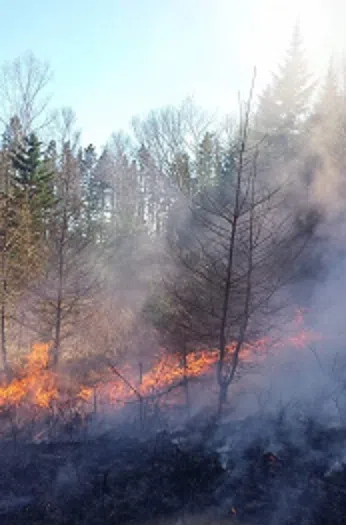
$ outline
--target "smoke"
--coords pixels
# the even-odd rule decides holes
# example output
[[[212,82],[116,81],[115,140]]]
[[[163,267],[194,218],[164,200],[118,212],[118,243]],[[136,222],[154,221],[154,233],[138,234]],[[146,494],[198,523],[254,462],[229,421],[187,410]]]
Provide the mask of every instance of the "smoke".
[[[300,329],[280,317],[280,346],[269,347],[267,355],[248,370],[245,368],[235,388],[234,411],[231,418],[243,418],[251,415],[274,414],[285,408],[297,417],[311,418],[327,425],[344,425],[346,421],[346,361],[345,346],[346,328],[345,323],[344,292],[346,284],[346,260],[334,260],[327,275],[322,282],[316,282],[308,301],[309,306],[304,313],[303,333],[310,333],[316,336],[295,348],[288,342],[292,334]]]

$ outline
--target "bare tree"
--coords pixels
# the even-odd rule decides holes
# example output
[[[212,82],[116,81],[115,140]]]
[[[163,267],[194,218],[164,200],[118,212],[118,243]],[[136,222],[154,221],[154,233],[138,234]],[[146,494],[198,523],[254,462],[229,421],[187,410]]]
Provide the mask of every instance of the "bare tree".
[[[50,125],[51,138],[53,138],[57,145],[60,154],[67,143],[70,149],[73,154],[76,154],[79,146],[81,133],[77,128],[77,118],[74,110],[70,107],[62,107],[54,112]]]
[[[213,119],[198,107],[191,98],[188,98],[178,107],[171,106],[150,112],[146,119],[142,120],[138,118],[134,118],[132,123],[136,138],[141,145],[145,146],[154,160],[158,170],[164,175],[168,176],[170,172],[172,164],[178,155],[187,154],[193,158],[196,156],[197,149],[205,134],[212,125]]]
[[[137,160],[140,167],[139,174],[142,196],[142,214],[148,222],[148,228],[158,234],[162,233],[167,215],[171,205],[179,194],[189,195],[193,193],[196,186],[194,178],[199,147],[207,131],[211,128],[213,120],[208,114],[196,105],[192,99],[188,98],[179,106],[170,106],[151,111],[145,119],[133,118],[132,125],[138,148]]]
[[[0,114],[0,120],[6,126],[13,116],[17,116],[22,125],[24,136],[33,131],[38,132],[48,125],[51,117],[48,111],[51,96],[46,92],[52,77],[51,69],[48,63],[40,61],[33,53],[30,52],[10,62],[8,62],[3,65],[0,72],[0,98],[2,110]]]

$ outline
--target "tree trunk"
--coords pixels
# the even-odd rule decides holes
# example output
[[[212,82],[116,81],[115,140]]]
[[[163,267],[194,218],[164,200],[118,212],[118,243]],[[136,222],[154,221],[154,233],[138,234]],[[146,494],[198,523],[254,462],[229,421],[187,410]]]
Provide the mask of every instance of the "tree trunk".
[[[224,411],[224,407],[227,402],[228,389],[229,385],[226,381],[225,383],[224,381],[220,383],[219,388],[219,394],[217,412],[217,419],[221,419],[222,416]]]
[[[58,366],[60,350],[61,332],[61,316],[62,312],[61,305],[61,298],[58,298],[58,300],[56,310],[55,329],[55,333],[54,344],[52,352],[52,365],[54,369]]]
[[[6,308],[4,300],[1,306],[1,352],[3,368],[5,375],[6,379],[8,375],[7,351],[6,344]]]
[[[64,285],[65,255],[65,243],[68,226],[67,210],[65,206],[63,212],[63,216],[61,234],[59,241],[58,256],[58,283],[57,298],[55,314],[55,330],[54,345],[52,353],[52,364],[54,369],[58,366],[60,354],[61,334],[62,324],[63,302]]]
[[[227,347],[227,326],[230,307],[231,284],[233,276],[235,251],[237,242],[236,238],[238,227],[238,222],[241,212],[242,205],[241,202],[242,184],[244,176],[244,166],[249,122],[250,108],[254,85],[255,76],[252,83],[244,125],[240,127],[241,137],[237,170],[235,193],[235,201],[232,215],[231,228],[228,249],[227,269],[226,270],[221,323],[219,334],[219,359],[217,371],[217,376],[220,389],[220,393],[218,407],[218,415],[221,416],[227,396],[228,388],[233,379],[239,360],[239,353],[243,342],[248,319],[249,300],[251,287],[251,269],[249,269],[247,285],[247,294],[245,299],[244,316],[245,319],[241,329],[241,340],[238,341],[237,348],[234,355],[232,370],[230,375],[224,372]],[[250,260],[252,264],[253,234],[252,230],[253,220],[253,210],[251,207],[250,218],[250,231],[249,235],[250,247]],[[254,186],[251,187],[253,197]]]
[[[6,299],[7,291],[6,268],[6,254],[5,247],[6,239],[4,236],[3,243],[1,254],[1,265],[2,287],[1,315],[1,353],[3,368],[5,374],[6,380],[8,377],[8,368],[7,355],[6,332]]]

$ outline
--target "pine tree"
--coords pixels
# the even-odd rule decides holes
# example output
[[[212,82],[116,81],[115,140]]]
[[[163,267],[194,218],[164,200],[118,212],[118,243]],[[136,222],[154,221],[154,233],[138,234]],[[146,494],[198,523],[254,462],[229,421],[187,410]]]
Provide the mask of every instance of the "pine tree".
[[[17,146],[12,155],[12,161],[15,172],[13,180],[14,192],[14,198],[18,206],[22,206],[26,204],[31,214],[34,233],[39,236],[46,234],[49,215],[52,211],[55,201],[53,181],[54,174],[49,168],[47,160],[43,158],[43,154],[41,150],[41,144],[36,135],[32,133],[29,137],[25,138],[24,143]]]
[[[296,137],[302,132],[304,123],[308,115],[310,101],[314,88],[314,84],[311,80],[303,48],[299,25],[297,24],[294,29],[293,36],[284,61],[277,72],[273,77],[272,82],[267,86],[259,100],[259,105],[256,117],[257,130],[269,136],[269,143],[280,149],[280,156],[284,150],[289,151],[297,145]]]

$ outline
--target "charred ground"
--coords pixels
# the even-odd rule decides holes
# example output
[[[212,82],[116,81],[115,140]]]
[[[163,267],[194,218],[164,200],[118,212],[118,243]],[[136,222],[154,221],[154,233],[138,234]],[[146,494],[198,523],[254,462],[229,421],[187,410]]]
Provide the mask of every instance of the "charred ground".
[[[5,525],[26,523],[51,525],[135,523],[193,515],[209,516],[211,521],[222,519],[230,522],[258,524],[265,523],[327,525],[345,524],[346,502],[345,486],[346,478],[346,463],[343,451],[346,437],[346,427],[331,428],[307,419],[298,421],[293,414],[283,413],[260,420],[256,417],[215,427],[200,417],[190,426],[175,432],[159,431],[140,437],[129,427],[121,433],[116,428],[101,436],[78,441],[32,444],[1,442],[1,471],[7,474],[1,477],[0,521]]]

